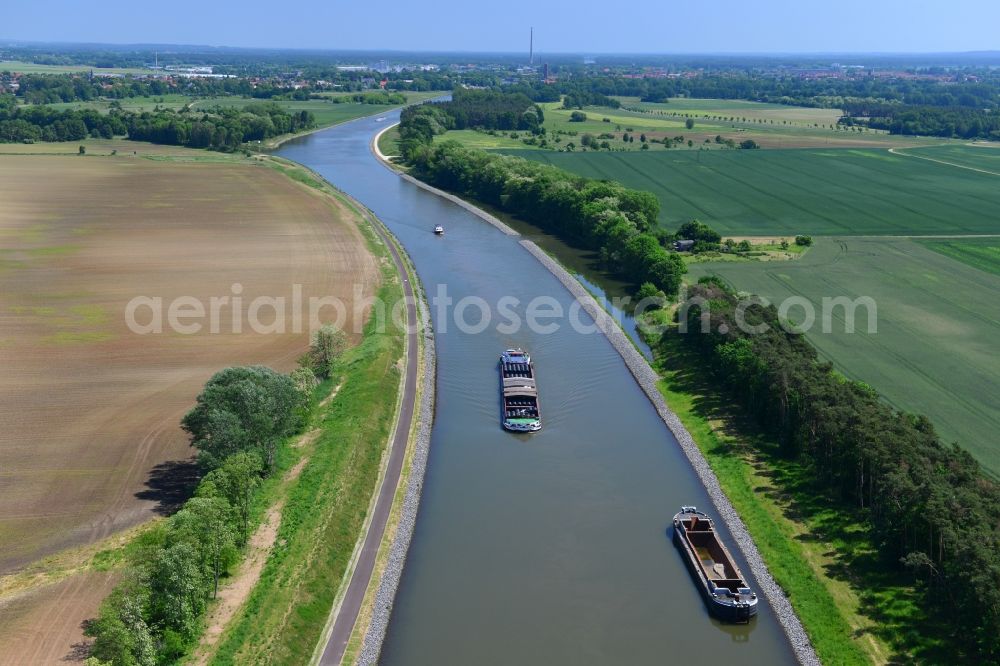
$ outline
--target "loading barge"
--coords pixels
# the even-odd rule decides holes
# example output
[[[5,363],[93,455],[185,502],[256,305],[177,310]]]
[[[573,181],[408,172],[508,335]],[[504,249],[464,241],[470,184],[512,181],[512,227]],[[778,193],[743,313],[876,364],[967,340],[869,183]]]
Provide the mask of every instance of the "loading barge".
[[[508,349],[501,354],[499,364],[502,409],[501,418],[502,426],[507,430],[515,432],[535,432],[541,429],[540,410],[534,368],[529,355],[521,349]]]
[[[723,621],[737,623],[747,623],[757,613],[758,599],[749,587],[731,555],[722,543],[714,528],[713,520],[693,506],[684,506],[673,518],[673,540],[683,557],[712,615]]]

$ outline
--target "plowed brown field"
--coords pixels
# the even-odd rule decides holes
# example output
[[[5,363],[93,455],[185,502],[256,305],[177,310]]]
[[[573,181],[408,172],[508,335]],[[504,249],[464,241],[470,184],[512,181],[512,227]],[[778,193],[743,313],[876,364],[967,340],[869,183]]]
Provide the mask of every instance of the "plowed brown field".
[[[287,372],[308,344],[308,315],[303,316],[302,333],[293,333],[292,285],[302,285],[302,296],[335,296],[347,303],[347,324],[353,331],[353,294],[373,295],[380,269],[367,248],[352,213],[338,202],[293,181],[269,167],[245,161],[206,163],[114,157],[20,155],[0,157],[0,458],[0,574],[9,573],[41,557],[71,546],[96,541],[169,508],[192,452],[178,423],[205,381],[218,369],[237,364],[264,364]],[[0,663],[44,663],[65,658],[81,621],[93,613],[108,582],[81,575],[16,598],[0,599]],[[220,333],[211,334],[206,316],[201,333],[188,335],[168,331],[168,304],[179,296],[193,297],[208,307],[211,297],[233,297],[236,282],[242,287],[242,332],[234,332],[231,307],[220,307]],[[256,296],[284,297],[287,334],[259,334],[249,329],[245,310]],[[128,330],[125,305],[136,296],[162,297],[164,333],[140,335]],[[274,318],[266,306],[259,317],[266,324]],[[140,310],[138,320],[149,321],[149,310]]]

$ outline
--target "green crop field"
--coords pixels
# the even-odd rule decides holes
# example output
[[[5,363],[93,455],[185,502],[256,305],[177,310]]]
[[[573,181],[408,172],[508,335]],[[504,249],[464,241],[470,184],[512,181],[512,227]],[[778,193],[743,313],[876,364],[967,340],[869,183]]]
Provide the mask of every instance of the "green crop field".
[[[803,149],[797,150],[725,151],[646,151],[638,153],[523,151],[505,151],[591,177],[615,180],[635,188],[655,193],[662,205],[660,222],[671,229],[692,218],[703,220],[725,235],[870,235],[981,234],[1000,233],[1000,181],[997,176],[876,149],[826,150]],[[950,153],[973,158],[991,149],[950,145],[942,147]],[[931,154],[929,149],[920,148],[922,154]]]
[[[993,296],[1000,292],[1000,276],[958,262],[909,239],[844,238],[823,238],[799,261],[773,263],[703,263],[690,265],[691,279],[715,273],[739,289],[760,294],[777,303],[792,296],[806,299],[815,307],[816,325],[806,334],[813,344],[847,376],[872,384],[896,407],[928,415],[946,441],[958,441],[995,474],[1000,474],[1000,450],[994,440],[1000,425],[1000,404],[997,400],[997,379],[1000,375],[1000,355],[996,354],[996,342],[1000,337],[1000,302]],[[846,333],[842,310],[837,308],[830,333],[821,332],[823,297],[873,298],[877,306],[877,333],[868,333],[866,310],[859,307],[855,333]],[[802,323],[802,307],[793,307],[788,314],[794,322]]]
[[[1000,237],[983,238],[926,239],[919,240],[925,247],[977,269],[1000,276]]]

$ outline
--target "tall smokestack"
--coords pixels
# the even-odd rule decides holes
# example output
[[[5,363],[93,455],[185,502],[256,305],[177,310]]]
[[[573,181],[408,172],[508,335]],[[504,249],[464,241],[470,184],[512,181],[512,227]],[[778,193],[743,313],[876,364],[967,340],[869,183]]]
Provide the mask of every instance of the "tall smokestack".
[[[533,27],[530,28],[529,49],[529,65],[533,65]]]

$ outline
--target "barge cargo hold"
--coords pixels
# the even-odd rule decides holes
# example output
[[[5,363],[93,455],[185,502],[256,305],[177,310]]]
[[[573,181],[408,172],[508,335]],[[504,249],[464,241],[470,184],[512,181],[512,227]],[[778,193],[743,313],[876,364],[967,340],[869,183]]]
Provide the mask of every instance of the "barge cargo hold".
[[[502,410],[501,417],[502,425],[507,430],[515,432],[535,432],[541,429],[540,410],[534,368],[529,355],[521,349],[508,349],[500,355],[499,368]]]
[[[693,506],[684,506],[673,518],[673,541],[681,553],[712,615],[723,621],[737,623],[747,623],[757,613],[758,599],[749,587],[731,555],[722,543],[710,518]]]

